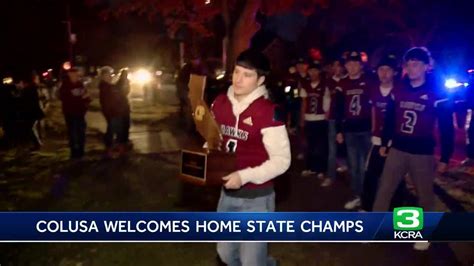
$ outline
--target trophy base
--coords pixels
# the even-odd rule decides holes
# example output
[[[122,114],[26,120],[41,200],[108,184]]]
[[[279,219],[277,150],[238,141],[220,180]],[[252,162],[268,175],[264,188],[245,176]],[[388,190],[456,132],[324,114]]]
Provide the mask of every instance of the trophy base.
[[[236,167],[235,160],[235,154],[217,151],[210,151],[203,149],[194,149],[192,150],[182,150],[181,159],[180,173],[179,177],[184,181],[198,185],[205,186],[221,186],[223,183],[222,177],[223,177],[235,171]]]

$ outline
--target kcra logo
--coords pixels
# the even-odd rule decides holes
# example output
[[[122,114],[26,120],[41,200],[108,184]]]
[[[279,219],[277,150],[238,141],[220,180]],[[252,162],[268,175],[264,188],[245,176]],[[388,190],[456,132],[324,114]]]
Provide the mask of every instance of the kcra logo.
[[[420,231],[424,228],[424,222],[423,209],[416,207],[401,207],[399,208],[395,208],[393,212],[393,219],[394,239],[412,240],[423,239],[423,237]]]

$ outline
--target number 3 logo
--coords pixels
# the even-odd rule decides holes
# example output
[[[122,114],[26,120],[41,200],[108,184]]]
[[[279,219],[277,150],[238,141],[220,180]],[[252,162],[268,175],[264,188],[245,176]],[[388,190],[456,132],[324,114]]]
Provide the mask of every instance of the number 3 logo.
[[[405,207],[400,208],[395,208],[393,215],[393,225],[395,230],[419,230],[423,229],[423,211],[421,208]]]

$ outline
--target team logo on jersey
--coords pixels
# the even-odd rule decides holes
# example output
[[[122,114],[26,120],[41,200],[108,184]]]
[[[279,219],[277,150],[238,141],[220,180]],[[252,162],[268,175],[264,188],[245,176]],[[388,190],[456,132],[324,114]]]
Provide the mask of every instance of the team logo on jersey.
[[[245,124],[250,125],[248,126],[253,126],[252,117],[249,117],[243,120],[244,125]]]
[[[421,96],[420,99],[427,100],[428,100],[428,96],[429,95],[425,94]]]

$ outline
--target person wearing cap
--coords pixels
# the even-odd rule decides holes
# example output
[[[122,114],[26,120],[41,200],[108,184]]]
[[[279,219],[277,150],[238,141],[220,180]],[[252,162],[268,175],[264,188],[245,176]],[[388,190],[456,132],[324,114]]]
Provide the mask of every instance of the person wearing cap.
[[[289,96],[288,109],[289,114],[288,125],[292,133],[296,134],[299,123],[301,103],[300,93],[299,93],[301,86],[302,82],[305,82],[309,80],[308,71],[308,63],[306,59],[301,57],[294,61],[295,66],[293,70],[289,69],[289,75],[285,84],[291,88],[291,90],[287,92]]]
[[[382,144],[382,134],[384,126],[385,117],[387,106],[392,105],[392,92],[400,86],[399,82],[396,80],[398,65],[397,58],[390,54],[383,57],[377,65],[377,69],[378,82],[373,82],[371,92],[370,102],[372,106],[372,147],[370,151],[364,181],[363,191],[361,199],[362,203],[361,210],[368,211],[372,211],[372,207],[374,202],[377,189],[384,166],[387,155],[386,149],[381,150]],[[394,207],[402,206],[403,202],[405,187],[405,182],[401,182],[398,187],[396,192],[393,197],[391,206]],[[390,143],[387,143],[388,147],[390,147]]]
[[[426,48],[416,47],[407,51],[404,56],[404,67],[407,74],[406,82],[402,88],[393,92],[394,99],[392,107],[388,107],[383,133],[381,153],[384,154],[391,139],[392,145],[388,154],[373,208],[374,211],[387,211],[394,193],[404,176],[408,174],[414,182],[418,198],[418,204],[426,211],[434,211],[435,207],[433,187],[436,170],[440,173],[447,171],[447,167],[453,152],[454,142],[454,129],[452,113],[452,103],[442,89],[427,74],[430,68],[431,56]],[[440,134],[441,158],[437,168],[434,155],[435,143],[435,127],[437,121]],[[414,249],[425,250],[429,248],[429,243],[415,243]]]
[[[91,100],[87,90],[81,80],[79,70],[76,68],[71,68],[68,72],[59,90],[59,97],[62,103],[62,109],[68,131],[68,135],[71,154],[70,155],[71,159],[79,159],[84,157],[86,125],[85,116]]]
[[[339,86],[340,81],[347,77],[343,64],[342,57],[337,59],[333,60],[329,72],[333,75],[328,79],[327,83],[330,93],[330,101],[328,115],[328,156],[327,163],[328,161],[327,169],[326,178],[321,184],[322,187],[327,187],[332,185],[335,180],[337,175],[337,171],[345,172],[345,166],[337,167],[337,154],[338,146],[336,140],[336,106],[337,98],[341,97],[340,92],[335,89]]]
[[[303,83],[309,82],[308,67],[308,63],[307,58],[301,57],[296,60],[296,73],[293,74],[294,85],[291,88],[292,97],[290,102],[289,111],[290,116],[289,123],[290,132],[295,135],[297,135],[296,143],[297,159],[300,160],[304,159],[304,153],[305,147],[302,134],[299,130],[299,126],[301,121],[301,108],[302,100],[300,96],[300,91]]]
[[[313,61],[308,68],[308,72],[310,80],[302,83],[300,91],[300,95],[302,102],[300,125],[305,134],[306,142],[306,168],[302,173],[303,177],[317,174],[322,175],[326,173],[328,153],[328,142],[327,144],[328,126],[327,115],[329,108],[330,95],[329,90],[322,78],[322,67],[319,61]]]
[[[281,121],[276,114],[276,107],[268,98],[268,93],[264,83],[270,71],[269,60],[261,52],[246,50],[240,54],[237,58],[232,78],[232,83],[226,94],[222,94],[217,97],[212,105],[211,109],[220,128],[223,136],[221,150],[236,153],[236,171],[223,178],[224,183],[217,208],[217,212],[271,212],[275,210],[275,196],[273,179],[282,174],[289,168],[291,161],[290,145],[285,123]],[[223,242],[217,244],[217,251],[222,261],[228,265],[241,265],[245,266],[266,265],[275,265],[275,261],[267,256],[267,243],[259,242],[251,242],[239,243]]]
[[[339,91],[340,95],[336,104],[336,130],[337,132],[336,139],[339,144],[346,142],[348,164],[351,177],[351,186],[354,196],[354,198],[347,202],[344,207],[346,209],[353,209],[359,207],[361,203],[360,197],[362,192],[366,161],[371,145],[371,106],[369,102],[370,93],[369,80],[364,74],[360,52],[353,51],[348,54],[345,63],[345,67],[348,73],[348,77],[342,80],[336,89]]]

